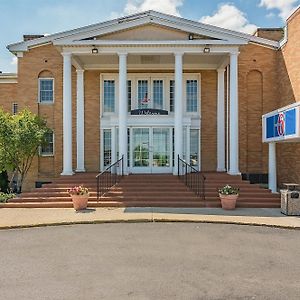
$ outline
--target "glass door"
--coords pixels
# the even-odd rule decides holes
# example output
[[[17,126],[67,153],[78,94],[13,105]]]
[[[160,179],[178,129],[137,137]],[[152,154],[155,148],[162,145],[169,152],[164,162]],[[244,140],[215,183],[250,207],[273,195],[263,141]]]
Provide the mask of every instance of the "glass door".
[[[133,128],[132,135],[132,168],[138,173],[145,173],[149,172],[150,160],[150,151],[149,146],[150,148],[150,129],[148,128]]]
[[[152,155],[152,172],[171,172],[171,151],[170,128],[153,128],[152,133],[152,150],[153,148]]]
[[[132,128],[131,147],[130,155],[131,159],[130,168],[132,173],[167,173],[172,172],[172,155],[171,151],[172,147],[171,132],[171,128]]]

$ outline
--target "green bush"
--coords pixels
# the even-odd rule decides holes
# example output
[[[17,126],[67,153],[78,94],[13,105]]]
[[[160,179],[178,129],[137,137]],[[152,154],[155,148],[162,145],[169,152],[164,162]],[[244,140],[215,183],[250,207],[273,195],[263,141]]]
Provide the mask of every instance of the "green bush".
[[[0,192],[0,203],[6,203],[7,201],[8,200],[13,198],[17,195],[11,193],[7,194],[2,192]]]

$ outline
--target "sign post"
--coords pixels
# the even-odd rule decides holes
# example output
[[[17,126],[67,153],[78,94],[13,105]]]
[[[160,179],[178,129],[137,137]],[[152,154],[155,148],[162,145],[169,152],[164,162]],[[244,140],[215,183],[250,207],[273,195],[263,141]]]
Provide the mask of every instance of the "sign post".
[[[296,103],[279,109],[266,114],[262,116],[262,137],[263,143],[269,143],[269,163],[268,182],[269,188],[273,193],[277,193],[277,182],[276,159],[276,143],[287,142],[300,142],[300,102],[296,102]]]

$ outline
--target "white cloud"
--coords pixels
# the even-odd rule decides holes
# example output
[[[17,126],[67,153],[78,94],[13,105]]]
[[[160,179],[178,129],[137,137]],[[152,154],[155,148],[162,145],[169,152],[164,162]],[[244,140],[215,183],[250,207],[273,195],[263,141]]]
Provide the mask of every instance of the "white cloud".
[[[276,15],[272,12],[269,13],[265,16],[268,18],[274,18]]]
[[[228,4],[223,4],[219,6],[218,10],[211,16],[205,16],[200,19],[200,23],[201,22],[232,30],[240,31],[241,32],[253,34],[257,27],[256,25],[250,23],[246,17],[246,14],[240,10],[232,4],[226,3]]]
[[[269,10],[275,9],[279,10],[279,16],[284,20],[286,20],[289,16],[297,7],[298,0],[261,0],[259,7],[264,7]]]
[[[12,56],[11,65],[17,65],[18,60],[16,56],[14,56],[13,58]]]
[[[173,15],[180,16],[180,14],[178,10],[179,7],[183,5],[183,0],[127,0],[127,2],[124,9],[124,14],[131,14],[149,10],[154,10]]]

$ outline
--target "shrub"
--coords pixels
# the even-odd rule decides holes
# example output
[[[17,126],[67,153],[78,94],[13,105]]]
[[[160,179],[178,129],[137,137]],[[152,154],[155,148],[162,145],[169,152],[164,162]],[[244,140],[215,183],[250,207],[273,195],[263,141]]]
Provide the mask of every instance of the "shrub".
[[[0,193],[0,203],[6,203],[7,201],[8,200],[13,198],[17,195],[11,193],[7,193],[9,194],[1,192]]]

